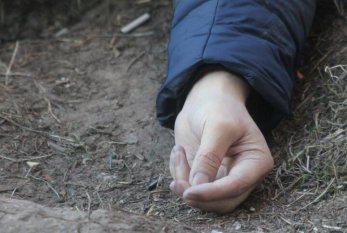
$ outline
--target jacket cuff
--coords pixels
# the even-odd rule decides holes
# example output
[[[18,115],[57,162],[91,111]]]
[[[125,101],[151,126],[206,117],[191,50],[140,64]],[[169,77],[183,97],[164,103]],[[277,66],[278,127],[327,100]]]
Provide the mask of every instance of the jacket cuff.
[[[176,118],[183,106],[186,98],[195,83],[201,78],[207,74],[212,72],[219,71],[224,71],[232,73],[240,78],[244,78],[233,72],[234,71],[229,70],[221,64],[215,63],[208,64],[206,63],[201,63],[203,64],[194,66],[190,72],[191,73],[188,84],[187,82],[182,89],[181,93],[178,98],[170,98],[175,91],[166,93],[166,91],[161,92],[158,96],[157,103],[157,116],[159,121],[162,126],[173,129]],[[266,101],[264,99],[255,89],[250,86],[251,90],[246,102],[246,106],[249,113],[263,134],[268,134],[282,119],[288,115],[288,114],[279,111]]]

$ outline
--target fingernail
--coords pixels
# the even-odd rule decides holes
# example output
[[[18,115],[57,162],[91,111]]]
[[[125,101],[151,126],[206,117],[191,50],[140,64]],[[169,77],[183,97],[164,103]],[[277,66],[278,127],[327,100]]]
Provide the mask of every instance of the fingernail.
[[[210,177],[205,174],[201,172],[198,172],[194,175],[192,183],[192,186],[201,184],[206,183],[208,183],[210,179],[208,178]]]

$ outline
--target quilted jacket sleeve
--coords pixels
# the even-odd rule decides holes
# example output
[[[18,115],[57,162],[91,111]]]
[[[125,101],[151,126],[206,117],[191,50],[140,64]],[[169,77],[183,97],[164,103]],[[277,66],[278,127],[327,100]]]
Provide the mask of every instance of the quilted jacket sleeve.
[[[157,116],[161,124],[166,127],[173,128],[176,117],[183,105],[188,92],[198,77],[201,70],[223,68],[241,77],[250,84],[253,91],[247,103],[250,111],[261,130],[267,131],[274,127],[282,117],[290,113],[290,103],[292,94],[293,78],[297,55],[304,43],[314,16],[316,0],[195,0],[174,0],[174,16],[172,21],[171,34],[168,49],[168,56],[167,77],[160,90],[157,99]]]

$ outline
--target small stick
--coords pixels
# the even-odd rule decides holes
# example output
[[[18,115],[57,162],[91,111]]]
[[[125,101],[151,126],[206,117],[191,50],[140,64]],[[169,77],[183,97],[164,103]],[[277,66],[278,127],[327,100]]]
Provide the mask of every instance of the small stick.
[[[146,13],[142,15],[129,23],[123,27],[121,28],[121,32],[125,34],[126,34],[130,32],[140,26],[146,22],[150,19],[150,14],[148,13]]]
[[[17,41],[12,55],[11,59],[6,72],[5,79],[5,86],[7,86],[9,81],[9,75],[11,72],[12,67],[15,60],[16,55],[18,50],[19,45],[19,41]]]
[[[10,72],[12,73],[0,73],[0,76],[17,76],[28,77],[32,77],[32,75],[30,74],[16,72],[14,73]]]
[[[33,167],[29,167],[29,169],[26,174],[25,177],[26,178],[27,178]]]
[[[145,51],[141,53],[131,61],[130,62],[127,68],[127,73],[135,63],[144,56],[146,52]]]
[[[60,196],[58,192],[53,188],[49,182],[41,178],[38,178],[34,176],[30,175],[28,176],[34,179],[39,181],[43,181],[55,194],[60,200]]]
[[[48,147],[51,147],[49,148],[53,149],[63,154],[66,152],[66,148],[63,147],[57,144],[50,142],[47,143]]]
[[[39,156],[35,157],[33,157],[22,159],[14,159],[0,154],[0,158],[8,160],[14,162],[24,162],[34,160],[45,158],[52,156],[52,154],[48,155]]]
[[[277,195],[274,196],[276,197],[271,198],[271,200],[275,200],[284,193],[288,190],[289,190],[297,184],[302,178],[303,177],[300,177],[298,178],[292,183],[284,189],[280,191]]]
[[[74,140],[70,138],[62,137],[58,135],[50,134],[46,132],[38,130],[32,129],[28,127],[21,125],[14,121],[1,115],[0,114],[0,118],[1,118],[14,125],[22,129],[44,136],[53,140],[63,140],[70,143],[75,143],[75,140]]]
[[[17,189],[17,186],[12,192],[10,198],[11,199],[12,199]]]
[[[99,194],[99,192],[96,192],[98,198],[101,204],[101,208],[103,208],[104,204],[102,199]]]
[[[88,192],[86,192],[86,193],[88,200],[88,211],[87,209],[88,217],[88,228],[87,232],[89,232],[90,228],[91,213],[91,198]]]
[[[48,111],[55,120],[60,124],[61,122],[55,115],[52,110],[51,103],[48,98],[44,97],[44,99],[47,103],[48,107]]]
[[[347,73],[347,65],[337,65],[332,67],[326,66],[324,70],[331,78],[339,79],[339,77],[333,74],[333,71],[338,68],[340,68],[346,75]]]
[[[133,37],[137,38],[142,37],[149,37],[155,35],[155,32],[153,31],[149,31],[145,32],[141,32],[129,34],[126,34],[116,33],[115,36],[122,37]]]
[[[292,226],[293,226],[293,223],[286,219],[281,216],[279,216],[280,218],[281,219],[288,224]]]
[[[89,218],[90,218],[91,210],[91,198],[88,192],[86,192],[86,193],[88,200],[88,209],[87,210]]]
[[[174,137],[175,137],[175,134],[173,130],[169,129],[168,131],[171,136]]]
[[[149,37],[155,35],[155,32],[153,31],[149,31],[145,32],[141,32],[129,34],[117,33],[110,35],[106,35],[96,36],[93,38],[112,38],[116,37],[125,38],[131,37],[129,38],[136,37],[134,38],[143,37]]]
[[[17,190],[17,189],[22,187],[29,182],[28,181],[24,182],[23,184],[21,184],[15,188],[14,189],[11,194],[10,199],[12,199],[14,195]]]
[[[334,182],[335,180],[335,178],[333,178],[330,182],[325,190],[311,202],[309,203],[305,206],[300,209],[300,210],[305,209],[309,206],[317,202],[327,193]]]
[[[136,142],[132,142],[128,141],[130,142],[123,141],[125,142],[121,141],[102,141],[98,143],[97,146],[102,145],[100,144],[105,144],[114,145],[112,144],[121,145],[129,145],[137,143]]]
[[[323,224],[322,227],[328,229],[338,231],[340,231],[344,229],[342,227],[334,226],[327,225]]]
[[[152,194],[162,193],[171,192],[170,190],[155,190],[150,192]]]
[[[17,162],[17,160],[12,158],[7,157],[0,154],[0,158],[8,160],[13,162]]]

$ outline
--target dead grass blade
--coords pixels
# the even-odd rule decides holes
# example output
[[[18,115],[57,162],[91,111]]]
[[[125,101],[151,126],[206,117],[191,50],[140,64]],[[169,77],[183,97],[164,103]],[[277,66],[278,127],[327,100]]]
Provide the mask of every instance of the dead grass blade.
[[[11,72],[11,70],[15,60],[15,58],[17,54],[19,46],[19,41],[17,41],[15,45],[15,46],[11,59],[6,71],[5,80],[5,86],[8,86],[9,80],[9,76]]]
[[[300,209],[301,210],[305,209],[309,206],[319,201],[320,201],[320,200],[330,189],[332,185],[335,181],[335,178],[333,178],[329,183],[325,190],[318,196],[312,201]]]

